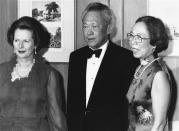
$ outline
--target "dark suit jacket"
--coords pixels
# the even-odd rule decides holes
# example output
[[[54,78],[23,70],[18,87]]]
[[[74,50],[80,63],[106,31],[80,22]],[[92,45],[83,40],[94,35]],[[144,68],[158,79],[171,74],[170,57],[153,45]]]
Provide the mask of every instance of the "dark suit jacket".
[[[88,47],[86,46],[71,53],[70,58],[69,66],[69,70],[67,100],[67,116],[69,131],[125,131],[128,125],[128,119],[127,112],[128,112],[126,96],[125,96],[128,90],[129,85],[131,82],[133,74],[135,69],[138,64],[137,60],[133,58],[132,53],[126,49],[125,49],[114,44],[110,41],[102,61],[97,75],[95,80],[87,108],[86,107],[86,102],[85,98],[86,90],[85,92],[86,86],[86,73],[87,57],[87,53]]]

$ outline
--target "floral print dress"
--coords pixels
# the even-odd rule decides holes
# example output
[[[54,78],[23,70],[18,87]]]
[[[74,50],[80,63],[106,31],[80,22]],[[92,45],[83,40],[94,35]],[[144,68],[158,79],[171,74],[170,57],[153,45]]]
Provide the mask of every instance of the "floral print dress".
[[[155,61],[149,66],[148,66],[139,78],[134,78],[131,84],[127,94],[127,98],[129,102],[128,114],[129,120],[129,126],[128,131],[150,131],[153,125],[155,117],[154,119],[154,117],[152,107],[151,90],[153,81],[155,74],[159,71],[164,70],[162,65],[161,65],[159,61]]]

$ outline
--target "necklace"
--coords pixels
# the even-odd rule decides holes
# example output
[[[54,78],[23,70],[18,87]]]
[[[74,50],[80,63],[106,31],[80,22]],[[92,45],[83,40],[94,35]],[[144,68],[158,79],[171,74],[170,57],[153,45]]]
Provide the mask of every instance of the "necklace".
[[[140,61],[141,65],[146,65],[150,62],[148,61],[150,60],[146,59],[147,60],[143,59],[141,60]]]
[[[139,72],[140,68],[144,65],[141,64],[137,69],[134,74],[134,78],[137,79],[139,79],[142,75],[145,70],[155,61],[161,58],[157,58],[153,60],[145,66],[141,73]]]
[[[13,72],[11,74],[11,80],[12,82],[16,80],[17,79],[21,80],[19,79],[28,77],[31,70],[35,62],[35,59],[33,59],[33,62],[29,64],[24,67],[19,64],[18,62],[13,69]]]

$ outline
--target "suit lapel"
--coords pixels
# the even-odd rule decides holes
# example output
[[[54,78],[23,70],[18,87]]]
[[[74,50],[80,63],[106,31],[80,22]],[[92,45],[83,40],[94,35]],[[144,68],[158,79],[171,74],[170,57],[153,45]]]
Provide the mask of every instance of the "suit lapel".
[[[82,106],[84,109],[85,111],[86,109],[86,72],[87,64],[88,50],[89,47],[86,47],[83,54],[85,54],[81,56],[82,59],[80,64],[79,62],[79,65],[80,69],[78,69],[82,72],[78,72],[82,74],[80,75],[81,77],[81,85],[80,83],[81,87],[80,85],[81,89],[82,93],[81,92],[82,97],[83,101],[82,99],[83,103],[82,101]]]

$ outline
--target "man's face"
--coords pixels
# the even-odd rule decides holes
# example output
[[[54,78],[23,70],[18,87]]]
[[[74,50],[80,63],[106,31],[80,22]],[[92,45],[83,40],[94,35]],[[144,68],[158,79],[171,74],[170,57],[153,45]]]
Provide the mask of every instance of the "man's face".
[[[102,13],[95,11],[91,11],[89,12],[88,12],[84,18],[83,23],[83,28],[84,38],[87,43],[88,46],[94,49],[96,49],[103,45],[106,41],[108,37],[108,26],[105,22],[104,18],[102,17]]]

